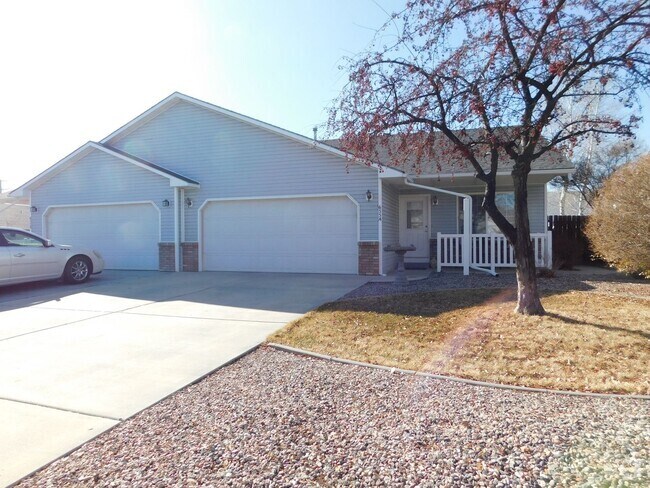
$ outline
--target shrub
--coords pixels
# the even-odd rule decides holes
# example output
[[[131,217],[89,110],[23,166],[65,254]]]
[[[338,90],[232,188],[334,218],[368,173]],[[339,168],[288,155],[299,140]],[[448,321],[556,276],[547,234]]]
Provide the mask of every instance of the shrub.
[[[619,270],[629,273],[638,274],[650,279],[650,154],[646,154],[634,162],[622,167],[607,180],[595,200],[592,214],[586,226],[586,232],[595,254]]]

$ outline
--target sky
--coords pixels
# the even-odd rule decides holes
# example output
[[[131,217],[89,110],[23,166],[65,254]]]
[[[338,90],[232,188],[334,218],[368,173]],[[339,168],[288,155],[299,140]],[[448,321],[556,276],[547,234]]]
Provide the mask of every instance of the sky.
[[[0,176],[4,190],[16,188],[90,140],[98,141],[176,91],[310,137],[314,126],[326,122],[328,108],[347,80],[346,72],[340,69],[345,60],[368,47],[377,29],[387,20],[387,13],[402,9],[405,0],[185,0],[37,1],[0,2],[0,92],[4,95],[0,110]],[[650,135],[650,102],[646,96],[644,106],[645,121],[640,132]]]

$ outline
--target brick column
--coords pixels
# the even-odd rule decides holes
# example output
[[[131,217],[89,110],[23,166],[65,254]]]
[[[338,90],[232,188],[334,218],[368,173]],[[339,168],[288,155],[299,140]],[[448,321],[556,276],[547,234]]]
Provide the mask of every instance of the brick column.
[[[175,244],[172,242],[159,242],[159,271],[175,271]]]
[[[379,275],[379,242],[374,241],[372,242],[358,242],[359,250],[359,267],[358,265],[360,275],[369,275],[374,276]]]
[[[182,271],[187,272],[194,272],[198,271],[198,242],[184,242],[181,244],[182,254]]]

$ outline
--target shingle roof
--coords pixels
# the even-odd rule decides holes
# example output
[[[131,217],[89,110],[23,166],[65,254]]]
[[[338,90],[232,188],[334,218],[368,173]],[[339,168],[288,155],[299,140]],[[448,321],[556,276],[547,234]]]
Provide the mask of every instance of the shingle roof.
[[[425,144],[411,144],[410,146],[419,146],[424,148],[419,156],[408,150],[405,138],[408,136],[395,135],[385,136],[373,146],[374,155],[370,159],[377,163],[409,173],[418,174],[447,174],[474,173],[474,169],[469,161],[453,150],[452,142],[440,132],[431,136],[419,135],[409,136],[421,138],[423,143],[426,136],[431,139]],[[556,150],[547,152],[533,162],[531,168],[533,170],[566,170],[573,169],[572,165],[562,153]],[[499,165],[499,172],[508,171],[514,166],[512,160],[508,156],[501,158]],[[487,170],[489,169],[489,155],[486,151],[479,161],[482,167]],[[340,139],[320,141],[338,149],[342,149]],[[471,137],[472,131],[465,131]]]

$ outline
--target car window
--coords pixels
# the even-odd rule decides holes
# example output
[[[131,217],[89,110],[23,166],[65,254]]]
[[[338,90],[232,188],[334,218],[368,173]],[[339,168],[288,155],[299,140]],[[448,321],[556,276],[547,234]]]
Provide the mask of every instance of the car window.
[[[9,246],[36,247],[44,247],[44,243],[40,240],[27,234],[21,232],[5,230],[0,232],[4,238]]]

